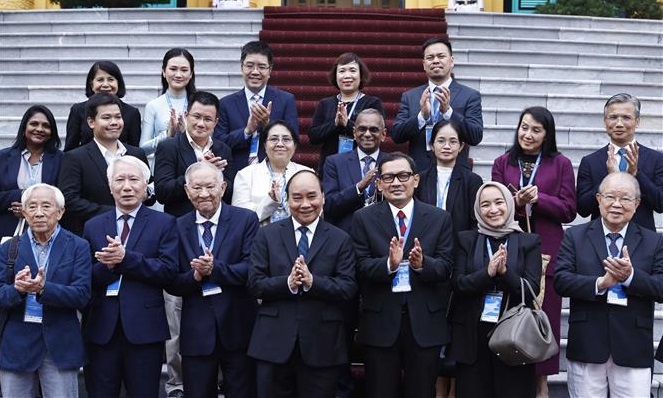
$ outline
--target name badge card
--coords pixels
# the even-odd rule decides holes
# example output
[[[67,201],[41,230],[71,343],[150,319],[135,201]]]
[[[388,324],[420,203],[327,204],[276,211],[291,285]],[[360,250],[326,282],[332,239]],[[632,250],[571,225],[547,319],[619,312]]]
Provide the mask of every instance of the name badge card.
[[[43,308],[42,304],[37,301],[35,293],[29,293],[26,299],[26,303],[24,317],[24,322],[41,324],[43,317]]]
[[[486,294],[484,300],[483,310],[482,311],[480,320],[485,322],[496,323],[498,322],[500,314],[501,305],[503,297],[503,292],[499,291],[494,291]]]
[[[627,306],[628,302],[627,295],[623,288],[622,284],[617,284],[617,285],[610,287],[607,292],[607,303],[610,304],[623,306]]]
[[[222,293],[222,290],[220,286],[214,283],[210,282],[204,282],[202,285],[202,296],[204,297],[218,294]]]
[[[339,136],[338,149],[338,153],[344,153],[351,152],[353,149],[354,142],[353,138],[345,136]]]
[[[429,151],[433,148],[431,146],[430,144],[431,136],[432,138],[433,125],[427,125],[425,126],[426,142],[426,150]]]
[[[251,139],[250,147],[249,158],[258,156],[258,151],[259,141],[256,133]]]
[[[119,276],[121,277],[117,280],[111,283],[107,286],[106,296],[109,297],[115,297],[119,295],[120,285],[121,287],[122,276]]]
[[[395,276],[392,282],[392,292],[398,293],[403,292],[408,292],[412,290],[410,283],[410,278],[409,271],[410,265],[409,261],[405,260],[400,263]]]

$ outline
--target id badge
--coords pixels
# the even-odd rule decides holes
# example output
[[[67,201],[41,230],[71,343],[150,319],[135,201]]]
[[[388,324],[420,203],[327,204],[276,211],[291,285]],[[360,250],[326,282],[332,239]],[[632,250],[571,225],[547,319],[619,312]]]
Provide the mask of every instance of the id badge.
[[[258,156],[258,149],[259,143],[258,139],[257,134],[254,134],[251,139],[250,147],[249,158]]]
[[[339,136],[338,149],[338,153],[345,153],[353,151],[354,139],[346,136]]]
[[[617,285],[610,287],[607,292],[607,303],[610,304],[623,306],[627,306],[628,302],[627,295],[623,288],[622,284],[617,284]]]
[[[410,276],[409,271],[410,265],[409,261],[405,260],[400,263],[395,276],[392,282],[392,292],[398,293],[403,292],[408,292],[412,290],[410,283]]]
[[[202,285],[202,296],[205,297],[222,293],[222,290],[220,286],[214,283],[210,282],[204,282]]]
[[[431,136],[432,138],[433,125],[427,125],[425,126],[426,142],[426,150],[429,151],[433,148],[431,146],[430,144]]]
[[[42,304],[37,301],[35,293],[31,293],[27,295],[26,302],[24,317],[24,322],[41,324],[43,317],[43,308]]]
[[[496,323],[498,322],[500,314],[501,305],[503,297],[503,292],[499,291],[494,291],[486,294],[484,300],[483,310],[482,311],[480,320],[485,322]]]
[[[107,286],[106,296],[109,297],[115,297],[119,295],[120,285],[121,287],[122,276],[119,276],[121,277],[117,280],[111,283]]]
[[[288,218],[289,216],[287,212],[284,207],[280,206],[279,206],[270,217],[270,222],[272,223]]]

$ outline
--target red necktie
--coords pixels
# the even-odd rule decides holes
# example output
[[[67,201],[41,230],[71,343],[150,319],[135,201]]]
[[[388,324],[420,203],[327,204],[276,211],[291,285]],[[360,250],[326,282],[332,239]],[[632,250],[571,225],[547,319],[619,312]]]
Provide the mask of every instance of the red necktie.
[[[399,222],[400,236],[403,237],[405,235],[407,228],[405,224],[405,215],[402,210],[397,213],[398,219],[399,217]]]
[[[120,217],[124,220],[124,223],[120,238],[121,239],[121,243],[124,245],[128,236],[130,231],[130,227],[129,226],[128,221],[131,217],[131,215],[127,214],[125,214]]]

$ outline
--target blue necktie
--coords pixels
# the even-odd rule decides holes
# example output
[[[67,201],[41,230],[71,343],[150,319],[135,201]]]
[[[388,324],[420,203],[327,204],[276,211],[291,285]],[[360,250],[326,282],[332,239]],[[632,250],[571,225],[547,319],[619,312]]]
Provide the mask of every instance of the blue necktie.
[[[301,236],[297,246],[298,250],[298,254],[302,256],[306,259],[309,249],[309,244],[308,240],[307,233],[309,229],[304,226],[302,226],[297,229],[301,232]]]
[[[206,221],[202,223],[204,230],[202,235],[204,246],[205,244],[205,248],[211,249],[211,247],[213,239],[211,228],[214,224],[210,221]]]
[[[625,148],[620,148],[618,151],[618,153],[621,157],[619,164],[619,170],[623,172],[627,170],[627,161],[625,156],[627,151],[626,150]]]
[[[621,234],[617,233],[608,233],[606,236],[610,239],[610,243],[608,247],[611,256],[616,258],[619,254],[619,250],[616,244],[617,240],[621,238]]]
[[[373,160],[370,156],[366,156],[361,160],[364,162],[364,166],[362,170],[362,179],[371,169],[371,165]],[[369,198],[373,195],[374,189],[374,185],[375,184],[371,183],[365,188],[364,193],[365,198]]]

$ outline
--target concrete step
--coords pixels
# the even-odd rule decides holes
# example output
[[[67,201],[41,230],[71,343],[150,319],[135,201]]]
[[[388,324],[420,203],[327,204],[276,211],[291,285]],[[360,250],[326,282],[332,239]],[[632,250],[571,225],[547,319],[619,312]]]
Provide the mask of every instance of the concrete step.
[[[165,52],[178,44],[157,40],[152,43],[144,44],[139,43],[123,44],[116,43],[112,44],[103,43],[91,44],[75,44],[45,45],[41,43],[33,43],[22,45],[8,45],[0,41],[0,52],[6,58],[55,58],[65,60],[80,57],[82,53],[94,60],[103,59],[121,60],[135,57],[140,58],[162,59]],[[202,45],[198,45],[193,42],[184,44],[194,57],[228,59],[232,58],[239,59],[241,47],[245,42],[238,41],[230,44],[220,44],[209,43]],[[250,37],[250,41],[258,39],[257,34]]]
[[[82,76],[84,80],[91,65],[100,59],[86,54],[78,54],[82,58],[71,59],[38,57],[34,58],[7,58],[0,60],[0,73],[6,73],[16,71],[21,72],[49,70],[55,72],[66,72]],[[192,52],[195,62],[195,69],[197,76],[205,72],[236,71],[239,75],[240,65],[240,50],[238,46],[236,57],[216,58],[204,58],[198,57]],[[161,57],[111,58],[119,66],[126,79],[129,72],[144,74],[154,70],[160,76],[163,53]],[[634,81],[642,80],[642,74],[635,71],[626,77],[632,77]]]
[[[93,8],[88,9],[45,10],[37,11],[6,11],[0,12],[0,21],[7,22],[24,22],[41,21],[45,22],[60,21],[112,21],[145,20],[210,20],[214,19],[225,20],[229,19],[238,20],[263,20],[263,9],[224,9],[202,8],[185,8],[171,9],[149,8],[111,9]]]
[[[256,34],[249,32],[234,32],[230,31],[222,32],[195,32],[190,31],[178,32],[136,32],[132,33],[120,32],[101,32],[97,31],[83,32],[78,31],[69,33],[0,33],[0,42],[4,45],[27,45],[34,44],[59,46],[60,45],[81,45],[85,44],[100,45],[109,43],[129,45],[140,44],[149,45],[160,42],[167,43],[170,47],[179,46],[187,47],[192,44],[205,45],[227,45],[247,42],[256,38]]]
[[[11,33],[60,33],[91,32],[95,31],[104,32],[183,32],[189,31],[191,26],[195,25],[196,32],[218,32],[222,31],[235,32],[253,32],[258,33],[262,27],[262,19],[256,19],[249,20],[219,19],[215,20],[205,19],[198,20],[185,19],[181,20],[140,20],[106,21],[91,20],[87,21],[51,21],[47,23],[40,21],[12,22],[0,22],[0,34]]]

